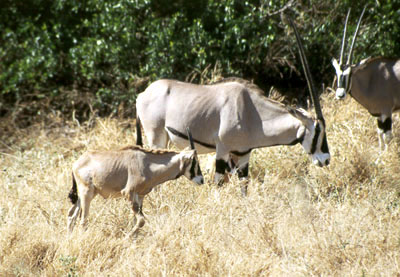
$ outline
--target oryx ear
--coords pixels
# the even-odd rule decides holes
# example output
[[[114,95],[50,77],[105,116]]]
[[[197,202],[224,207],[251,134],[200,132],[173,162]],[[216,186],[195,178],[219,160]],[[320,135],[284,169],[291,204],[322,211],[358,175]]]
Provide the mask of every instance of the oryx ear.
[[[288,111],[291,114],[296,118],[301,121],[304,126],[308,129],[311,129],[313,125],[313,121],[310,116],[308,116],[306,111],[304,110],[296,109],[289,107]]]
[[[338,62],[335,58],[332,58],[332,61],[331,61],[334,68],[335,68],[336,72],[340,72],[340,66]]]
[[[181,152],[181,156],[180,158],[181,162],[180,165],[180,169],[181,171],[185,169],[186,167],[190,165],[191,162],[195,156],[195,151],[193,150],[189,150]]]
[[[352,66],[347,67],[343,72],[343,75],[349,75],[351,70],[352,70]]]

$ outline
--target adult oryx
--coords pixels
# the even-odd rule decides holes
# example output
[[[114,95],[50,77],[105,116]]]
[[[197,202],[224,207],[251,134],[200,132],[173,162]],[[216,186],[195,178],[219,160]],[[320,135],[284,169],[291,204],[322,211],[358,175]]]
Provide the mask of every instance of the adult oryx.
[[[292,145],[301,143],[306,152],[312,157],[313,163],[319,166],[329,165],[330,157],[325,131],[325,123],[320,106],[318,96],[313,86],[300,38],[296,36],[310,89],[316,112],[316,120],[303,109],[295,109],[266,98],[258,87],[249,82],[238,79],[229,79],[210,85],[199,85],[172,80],[163,79],[154,82],[142,93],[138,96],[136,105],[137,111],[137,119],[141,121],[149,143],[151,147],[165,148],[169,139],[179,148],[183,148],[187,144],[186,127],[192,130],[193,138],[199,153],[216,152],[216,164],[215,181],[220,184],[225,173],[236,171],[240,178],[247,178],[250,153],[252,149],[278,145]],[[247,187],[243,185],[241,193],[245,194]]]
[[[381,148],[386,148],[391,138],[392,113],[400,108],[400,59],[376,58],[368,58],[355,65],[352,65],[352,58],[354,46],[358,33],[361,20],[365,11],[364,8],[357,25],[346,63],[344,63],[344,54],[346,46],[346,36],[348,20],[350,13],[350,9],[347,15],[343,35],[340,58],[339,62],[335,59],[331,60],[336,72],[337,80],[336,99],[343,99],[348,92],[358,102],[367,109],[371,115],[377,117],[379,144]]]

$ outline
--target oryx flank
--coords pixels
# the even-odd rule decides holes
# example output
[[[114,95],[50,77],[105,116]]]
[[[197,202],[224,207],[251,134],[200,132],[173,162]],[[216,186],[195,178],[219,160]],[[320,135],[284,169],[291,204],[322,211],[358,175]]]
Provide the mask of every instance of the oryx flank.
[[[192,150],[186,150],[179,153],[171,151],[161,150],[146,150],[138,146],[129,146],[118,150],[104,151],[93,151],[84,153],[73,165],[73,172],[72,176],[73,184],[69,197],[73,205],[68,213],[68,229],[70,233],[73,229],[77,218],[82,212],[81,224],[85,226],[89,211],[90,202],[98,193],[105,198],[112,197],[126,197],[131,203],[136,223],[132,231],[135,232],[145,223],[142,211],[142,205],[144,196],[150,192],[154,187],[166,181],[176,179],[183,175],[197,184],[203,184],[203,176],[200,169],[196,150],[193,149],[194,145],[191,141]]]
[[[349,9],[346,19],[343,36],[339,63],[336,59],[331,60],[336,72],[337,80],[336,99],[342,99],[348,93],[358,102],[367,109],[372,116],[377,117],[379,144],[382,149],[386,149],[387,145],[391,138],[392,120],[392,113],[400,108],[400,59],[392,59],[379,57],[365,59],[355,65],[352,64],[352,59],[353,49],[357,36],[364,10],[360,16],[346,63],[344,63],[344,53],[346,46],[346,37],[347,25],[350,11]]]
[[[228,172],[237,172],[240,178],[247,178],[250,153],[252,149],[278,145],[292,145],[301,143],[306,152],[311,155],[314,164],[324,166],[329,164],[330,156],[325,131],[325,124],[317,95],[313,86],[310,91],[315,105],[317,119],[313,119],[305,110],[287,107],[264,96],[262,91],[255,85],[241,79],[231,78],[209,85],[199,85],[173,80],[162,79],[154,82],[142,93],[138,96],[136,105],[138,118],[142,124],[150,147],[166,148],[169,139],[180,149],[187,144],[187,137],[184,131],[187,126],[193,131],[193,138],[199,153],[216,152],[216,165],[215,182],[221,184],[223,175]],[[247,184],[242,189],[242,194],[246,194]],[[311,80],[308,69],[306,77]],[[300,57],[305,60],[303,50]],[[299,47],[302,43],[298,39]]]

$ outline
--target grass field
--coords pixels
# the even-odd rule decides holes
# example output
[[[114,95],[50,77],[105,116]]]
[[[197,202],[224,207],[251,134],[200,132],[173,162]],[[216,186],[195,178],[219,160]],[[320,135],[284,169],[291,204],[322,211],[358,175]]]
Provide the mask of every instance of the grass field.
[[[251,177],[248,196],[242,198],[238,181],[235,177],[221,188],[209,183],[202,186],[193,185],[183,177],[175,181],[165,183],[145,197],[144,208],[146,223],[135,237],[126,236],[132,227],[132,212],[126,199],[103,199],[99,196],[92,202],[88,230],[83,231],[77,228],[71,236],[67,236],[66,227],[67,212],[71,205],[67,197],[71,184],[71,164],[86,150],[115,148],[135,143],[135,131],[129,121],[115,118],[95,118],[85,123],[62,119],[59,114],[48,114],[46,122],[39,122],[26,129],[16,129],[11,122],[1,121],[0,126],[0,276],[400,276],[400,136],[398,115],[394,119],[394,137],[387,151],[380,155],[376,131],[376,121],[363,108],[350,98],[342,102],[335,101],[332,94],[323,94],[322,105],[328,126],[327,133],[332,158],[329,167],[321,168],[314,167],[301,146],[264,148],[253,151],[250,166]],[[210,180],[212,155],[200,157],[206,180]]]

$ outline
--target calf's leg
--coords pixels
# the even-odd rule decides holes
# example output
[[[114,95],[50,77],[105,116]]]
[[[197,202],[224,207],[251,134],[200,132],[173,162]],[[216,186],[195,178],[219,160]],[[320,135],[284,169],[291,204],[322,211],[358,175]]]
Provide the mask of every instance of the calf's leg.
[[[143,201],[144,195],[140,195],[134,192],[130,194],[130,198],[129,200],[131,201],[132,207],[134,214],[134,218],[136,219],[136,223],[134,227],[133,228],[132,233],[136,233],[137,232],[139,228],[143,227],[145,223],[144,216],[142,210]]]
[[[71,233],[76,223],[77,218],[80,214],[81,210],[80,199],[78,199],[76,203],[71,207],[68,213],[68,217],[67,226],[68,232]]]
[[[84,185],[80,186],[79,195],[80,203],[81,201],[82,211],[81,224],[85,230],[87,227],[87,219],[89,215],[90,201],[94,198],[95,194],[94,187],[90,185],[91,186],[87,186]]]

